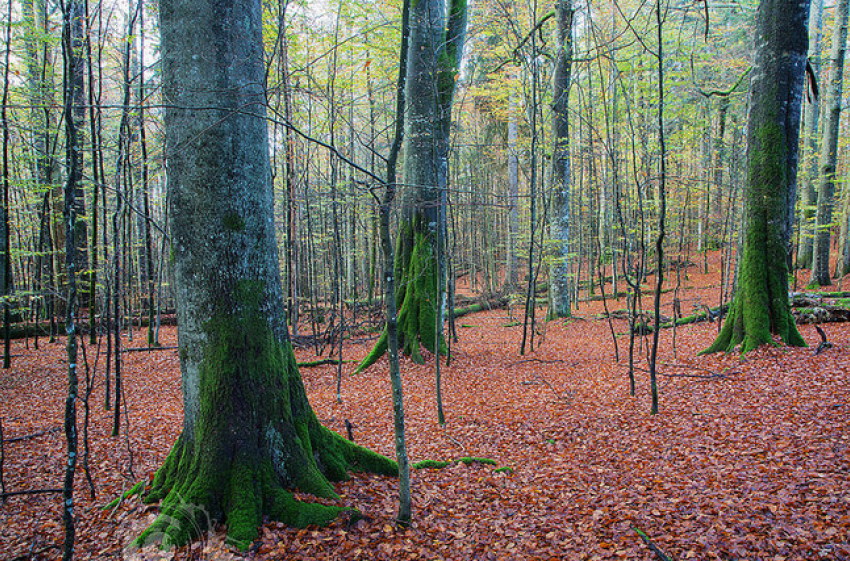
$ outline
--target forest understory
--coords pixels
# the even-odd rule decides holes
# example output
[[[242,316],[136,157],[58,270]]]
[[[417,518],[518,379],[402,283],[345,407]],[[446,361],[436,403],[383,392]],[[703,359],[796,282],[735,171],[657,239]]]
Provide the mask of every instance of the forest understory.
[[[495,464],[458,462],[441,469],[413,470],[413,524],[406,529],[395,525],[398,480],[354,473],[349,481],[336,484],[340,505],[357,508],[364,517],[356,522],[345,515],[326,528],[292,529],[272,522],[263,526],[259,540],[243,555],[225,544],[222,528],[177,551],[129,549],[129,542],[155,519],[157,510],[133,497],[106,511],[102,507],[160,467],[181,429],[182,401],[177,350],[125,353],[122,368],[128,417],[119,437],[111,437],[113,412],[103,410],[103,360],[92,346],[86,349],[89,367],[97,366],[91,405],[89,465],[98,495],[92,500],[81,468],[76,479],[79,559],[588,559],[660,559],[640,537],[638,530],[671,559],[773,560],[850,558],[850,323],[823,324],[831,346],[815,354],[820,338],[813,325],[799,326],[809,348],[762,348],[748,354],[697,356],[717,336],[717,322],[686,325],[662,332],[659,352],[660,414],[651,417],[646,351],[637,360],[637,396],[629,396],[627,321],[612,319],[621,358],[616,362],[608,321],[601,318],[602,301],[582,302],[572,321],[550,321],[537,338],[540,346],[520,357],[522,308],[475,313],[458,319],[459,342],[453,345],[451,365],[441,367],[446,426],[437,424],[433,359],[421,366],[402,360],[409,455],[412,462],[476,457],[494,459]],[[65,459],[62,419],[67,369],[63,340],[34,351],[32,341],[16,340],[12,370],[0,372],[0,409],[6,441],[4,473],[7,491],[61,488]],[[372,343],[345,344],[341,405],[336,402],[336,365],[301,369],[309,398],[321,422],[344,435],[349,421],[355,442],[392,457],[394,452],[390,387],[386,358],[359,376],[349,376]],[[62,551],[61,494],[13,496],[0,506],[0,556],[4,559],[57,559]],[[683,309],[719,301],[719,275],[703,275],[691,266],[680,297]],[[176,346],[176,331],[168,326],[161,340],[163,346]],[[318,358],[308,349],[296,349],[299,362]],[[664,310],[671,311],[673,292],[664,295]],[[623,301],[607,303],[611,310],[626,307]],[[144,345],[138,341],[123,341],[125,348]]]

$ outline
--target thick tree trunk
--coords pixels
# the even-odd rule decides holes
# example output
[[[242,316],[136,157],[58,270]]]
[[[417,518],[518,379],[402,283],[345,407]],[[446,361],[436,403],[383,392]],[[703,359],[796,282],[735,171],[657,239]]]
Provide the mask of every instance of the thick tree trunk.
[[[567,317],[571,314],[569,281],[570,191],[571,186],[570,171],[569,125],[569,96],[572,56],[572,24],[573,10],[571,0],[559,0],[556,5],[557,12],[559,47],[557,55],[553,86],[553,135],[555,144],[552,162],[552,174],[554,197],[554,214],[551,225],[551,236],[555,246],[551,276],[552,300],[552,316],[557,317]]]
[[[250,544],[264,515],[295,525],[325,523],[338,515],[340,508],[297,502],[287,489],[296,489],[322,497],[336,496],[329,480],[345,479],[348,467],[396,475],[397,463],[357,446],[321,425],[309,405],[287,335],[273,223],[273,209],[264,103],[261,0],[227,1],[162,0],[161,5],[163,84],[171,229],[178,305],[178,327],[184,399],[184,429],[146,497],[148,501],[162,500],[161,515],[136,543],[157,539],[176,545],[192,538],[214,519],[226,523],[230,541],[244,549]],[[206,512],[210,518],[199,520],[199,513]]]
[[[790,5],[782,0],[761,0],[757,17],[756,60],[752,84],[747,155],[748,169],[745,196],[745,236],[737,290],[726,321],[716,340],[705,352],[730,351],[740,345],[743,353],[765,344],[773,344],[772,334],[777,334],[788,345],[805,346],[791,315],[788,294],[788,253],[795,201],[799,127],[807,47],[808,0]]]
[[[833,200],[835,189],[839,126],[842,98],[843,71],[848,31],[848,12],[850,1],[840,0],[836,7],[835,20],[830,59],[829,79],[826,115],[817,202],[814,253],[810,284],[816,286],[826,286],[831,284],[829,263],[833,208]]]
[[[399,340],[404,353],[415,361],[423,363],[420,346],[434,352],[439,341],[441,352],[446,352],[442,329],[437,329],[438,307],[444,305],[444,282],[439,277],[438,257],[446,252],[437,247],[441,239],[445,240],[446,216],[445,211],[451,110],[466,26],[466,0],[452,0],[447,11],[444,0],[420,0],[411,7],[406,91],[407,109],[405,140],[404,181],[409,187],[401,220],[396,249],[395,268]],[[372,351],[357,368],[358,372],[370,366],[387,351],[387,334],[385,329]]]

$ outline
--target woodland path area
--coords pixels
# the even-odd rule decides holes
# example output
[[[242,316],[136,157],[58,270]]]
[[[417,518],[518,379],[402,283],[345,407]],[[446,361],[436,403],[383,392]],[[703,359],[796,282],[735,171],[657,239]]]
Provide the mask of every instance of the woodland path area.
[[[717,334],[716,322],[679,326],[674,356],[671,328],[663,330],[660,349],[660,414],[650,417],[648,375],[638,370],[638,397],[629,397],[626,358],[627,337],[620,337],[621,362],[616,364],[607,320],[598,319],[601,302],[582,305],[573,321],[548,323],[542,347],[522,357],[518,353],[522,330],[504,310],[479,313],[457,320],[461,338],[450,366],[442,369],[447,425],[436,423],[432,360],[421,366],[403,361],[409,453],[412,461],[487,457],[499,466],[459,463],[441,470],[421,469],[413,471],[413,525],[405,530],[395,526],[397,479],[357,474],[337,487],[341,504],[359,509],[366,517],[356,523],[342,517],[327,528],[292,529],[268,523],[246,557],[258,559],[657,559],[633,528],[637,528],[672,559],[745,559],[749,560],[850,559],[850,323],[825,325],[832,347],[814,354],[819,338],[813,325],[800,326],[808,349],[762,348],[747,355],[696,356]],[[154,519],[156,510],[131,498],[109,512],[99,508],[160,466],[180,430],[182,405],[177,351],[126,353],[123,371],[129,415],[129,446],[135,478],[127,474],[131,461],[126,436],[110,437],[112,415],[103,410],[102,386],[92,396],[91,465],[98,497],[90,501],[82,470],[77,478],[79,559],[234,559],[244,557],[227,547],[220,532],[175,552],[125,551],[124,546]],[[7,439],[43,433],[32,438],[6,443],[6,484],[8,491],[60,487],[65,457],[61,426],[66,377],[62,342],[35,351],[15,341],[13,370],[0,372],[0,410]],[[343,405],[335,403],[335,366],[302,368],[304,383],[320,421],[344,435],[348,419],[356,441],[390,457],[394,451],[389,380],[385,358],[360,376],[343,378]],[[11,497],[0,509],[0,559],[55,559],[62,539],[60,495]],[[683,298],[717,302],[717,276],[696,275],[694,267]],[[357,361],[369,351],[369,343],[346,346],[346,358]],[[162,345],[176,345],[175,331],[167,329]],[[624,334],[626,321],[614,320],[614,331]],[[316,358],[301,348],[298,360]],[[87,348],[90,365],[95,349]]]

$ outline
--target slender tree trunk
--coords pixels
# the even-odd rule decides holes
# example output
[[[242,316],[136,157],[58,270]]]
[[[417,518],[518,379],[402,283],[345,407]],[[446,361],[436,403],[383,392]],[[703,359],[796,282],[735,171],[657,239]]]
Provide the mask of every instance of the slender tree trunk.
[[[2,208],[0,208],[0,232],[2,239],[2,269],[0,269],[0,293],[2,297],[4,350],[3,355],[3,368],[8,370],[11,366],[11,310],[13,286],[11,259],[11,251],[10,194],[10,179],[9,159],[10,135],[7,109],[9,96],[10,53],[11,49],[7,47],[5,56],[2,104],[0,111],[0,121],[2,121]],[[11,45],[12,11],[12,1],[8,2],[8,18],[6,28],[6,46]]]
[[[77,212],[78,206],[75,201],[78,188],[80,158],[76,122],[73,116],[76,101],[73,84],[80,60],[73,41],[74,12],[62,2],[63,24],[63,54],[65,75],[63,91],[65,115],[66,151],[68,171],[64,189],[65,247],[65,262],[67,274],[67,297],[65,311],[66,348],[68,363],[68,391],[65,402],[64,429],[67,447],[67,461],[65,469],[63,492],[63,513],[64,535],[63,561],[73,560],[75,548],[74,483],[78,452],[76,405],[78,394],[76,314],[77,303],[76,268],[79,262],[76,255]]]
[[[509,102],[508,133],[508,159],[509,207],[509,235],[507,269],[508,285],[510,293],[517,293],[518,271],[519,205],[519,170],[517,109],[516,94],[512,93]]]
[[[659,148],[658,205],[658,229],[656,241],[656,284],[654,294],[654,325],[651,350],[649,360],[651,399],[651,414],[658,414],[657,361],[660,330],[660,302],[663,284],[664,262],[664,242],[666,231],[666,189],[667,167],[666,140],[664,132],[665,121],[664,116],[665,83],[664,78],[663,39],[662,31],[663,21],[661,0],[656,1],[656,16],[658,51],[658,106],[657,119]]]
[[[396,191],[397,163],[405,132],[406,84],[410,34],[410,0],[403,0],[402,17],[402,34],[399,59],[399,70],[396,87],[396,118],[394,138],[387,161],[387,180],[383,197],[379,207],[380,217],[380,233],[383,258],[383,268],[389,365],[393,402],[395,448],[399,471],[399,509],[397,519],[402,525],[407,525],[411,519],[411,485],[409,464],[406,446],[405,423],[402,380],[400,372],[398,327],[395,291],[395,278],[394,255],[390,227],[391,212]]]

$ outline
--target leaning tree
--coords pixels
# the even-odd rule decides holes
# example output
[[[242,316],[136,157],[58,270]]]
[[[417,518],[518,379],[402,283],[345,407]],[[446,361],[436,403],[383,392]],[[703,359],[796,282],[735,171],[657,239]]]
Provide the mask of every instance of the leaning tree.
[[[810,0],[789,3],[783,0],[762,0],[758,8],[756,38],[756,57],[751,86],[751,107],[748,124],[747,177],[745,188],[745,227],[737,291],[730,306],[727,319],[716,340],[704,353],[733,350],[740,345],[741,351],[746,352],[764,344],[772,344],[775,333],[788,345],[805,346],[790,310],[788,287],[789,244],[795,209],[799,126],[807,51],[807,30]]]
[[[396,462],[357,446],[321,425],[309,405],[286,331],[274,226],[265,104],[261,0],[162,0],[160,4],[169,214],[178,306],[178,330],[184,404],[183,430],[145,497],[147,501],[161,501],[160,517],[136,540],[162,539],[166,545],[185,543],[213,520],[226,523],[229,540],[244,549],[254,539],[264,515],[293,525],[322,524],[334,518],[342,508],[296,501],[289,490],[295,489],[321,497],[337,496],[329,481],[346,478],[349,467],[396,475]]]

